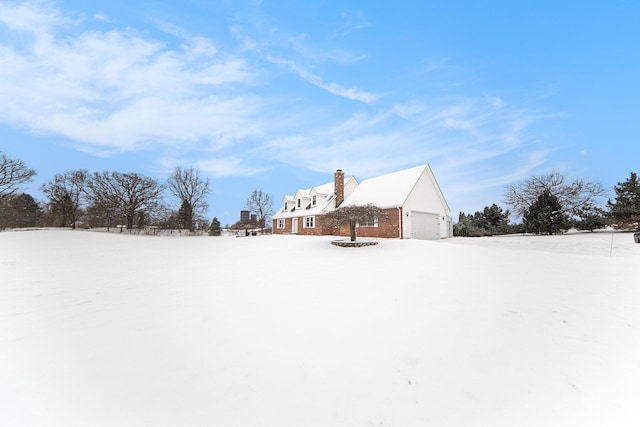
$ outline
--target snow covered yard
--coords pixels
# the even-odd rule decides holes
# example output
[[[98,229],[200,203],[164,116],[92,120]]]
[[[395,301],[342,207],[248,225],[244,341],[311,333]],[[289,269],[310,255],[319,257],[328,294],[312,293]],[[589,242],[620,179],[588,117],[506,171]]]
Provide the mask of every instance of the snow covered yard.
[[[0,425],[13,426],[542,426],[640,426],[640,287],[638,280],[640,249],[629,233],[578,233],[561,236],[516,236],[438,241],[382,240],[379,245],[357,249],[335,247],[326,237],[272,236],[241,238],[135,236],[79,231],[0,232]]]

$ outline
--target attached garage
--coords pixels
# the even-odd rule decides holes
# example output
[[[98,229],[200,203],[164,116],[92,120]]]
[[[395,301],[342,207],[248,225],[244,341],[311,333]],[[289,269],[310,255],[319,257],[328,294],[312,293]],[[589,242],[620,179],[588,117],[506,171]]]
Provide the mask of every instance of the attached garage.
[[[411,220],[411,238],[426,240],[435,240],[440,239],[440,231],[439,214],[412,211],[410,214]]]
[[[359,184],[353,176],[345,180],[343,170],[336,170],[333,183],[328,183],[308,189],[298,189],[294,196],[284,196],[282,208],[273,216],[273,232],[277,234],[292,233],[320,235],[325,234],[349,236],[349,227],[336,228],[323,224],[322,216],[342,207],[373,205],[385,211],[385,219],[371,221],[358,225],[357,235],[364,237],[371,237],[431,240],[438,240],[452,236],[452,220],[449,207],[428,164],[419,166],[367,179]],[[306,218],[314,218],[311,223]],[[295,228],[298,220],[301,225]],[[291,220],[294,224],[289,227]]]

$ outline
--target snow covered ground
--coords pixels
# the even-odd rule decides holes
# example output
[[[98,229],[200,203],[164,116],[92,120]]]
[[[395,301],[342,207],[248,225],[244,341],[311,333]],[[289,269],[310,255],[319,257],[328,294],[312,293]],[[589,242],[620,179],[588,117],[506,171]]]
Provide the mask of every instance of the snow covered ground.
[[[330,238],[293,236],[229,237],[157,237],[81,231],[50,230],[0,233],[0,426],[305,426],[640,426],[640,247],[629,233],[576,233],[559,236],[516,236],[438,241],[382,240],[380,245],[356,249],[331,246]]]

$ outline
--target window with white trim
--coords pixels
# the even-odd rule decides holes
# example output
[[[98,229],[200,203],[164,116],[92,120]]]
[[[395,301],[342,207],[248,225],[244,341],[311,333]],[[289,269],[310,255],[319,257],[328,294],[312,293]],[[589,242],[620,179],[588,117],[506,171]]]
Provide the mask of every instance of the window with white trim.
[[[317,200],[317,196],[314,194],[312,197],[312,205],[315,206],[316,206]]]
[[[378,227],[378,220],[377,216],[372,216],[372,217],[366,220],[357,222],[358,227]]]
[[[304,223],[303,227],[306,228],[314,228],[315,226],[315,217],[313,216],[306,216],[308,217],[304,217]]]
[[[299,197],[297,200],[297,208],[300,208],[301,206],[301,200]]]
[[[286,201],[284,204],[284,211],[287,211],[288,209],[288,204]]]
[[[285,227],[285,219],[278,219],[277,222],[277,228],[280,229],[284,229]]]

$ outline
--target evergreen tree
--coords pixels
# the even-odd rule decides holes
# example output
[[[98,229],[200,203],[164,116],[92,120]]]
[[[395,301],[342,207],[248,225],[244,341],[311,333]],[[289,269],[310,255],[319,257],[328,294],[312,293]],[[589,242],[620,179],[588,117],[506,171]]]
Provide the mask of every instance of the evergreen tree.
[[[509,211],[503,212],[502,208],[493,203],[492,205],[484,208],[482,212],[478,211],[471,215],[466,215],[461,211],[459,215],[458,223],[454,225],[454,236],[469,237],[476,237],[489,235],[504,234],[509,233]]]
[[[187,200],[183,200],[182,204],[178,212],[178,227],[182,229],[187,229],[193,231],[193,210],[191,204]]]
[[[553,234],[565,231],[569,229],[571,225],[570,219],[562,210],[562,206],[557,197],[547,190],[544,190],[537,199],[525,212],[523,216],[527,231],[537,234]]]
[[[471,215],[467,216],[464,212],[460,212],[459,215],[458,222],[453,225],[453,235],[461,237],[468,237],[473,236],[473,224],[472,226],[473,218]]]
[[[220,236],[221,234],[221,226],[220,221],[216,218],[218,217],[214,217],[211,222],[209,229],[209,233],[208,231],[209,236]]]
[[[483,224],[485,229],[490,234],[505,234],[508,230],[509,217],[510,213],[508,210],[503,212],[502,208],[496,205],[497,204],[493,204],[489,207],[485,207],[483,211],[482,215],[484,222]]]
[[[636,173],[632,172],[627,180],[623,182],[619,182],[614,188],[616,195],[614,203],[610,199],[607,204],[609,211],[608,215],[609,221],[615,229],[631,229],[636,230],[640,229],[640,181]]]
[[[0,229],[5,228],[12,228],[35,227],[42,215],[42,209],[33,197],[27,193],[0,196]]]
[[[575,228],[579,230],[587,230],[592,232],[597,229],[601,229],[606,227],[607,223],[606,224],[605,212],[601,209],[597,207],[588,207],[578,212],[579,219],[576,219],[574,223]]]

